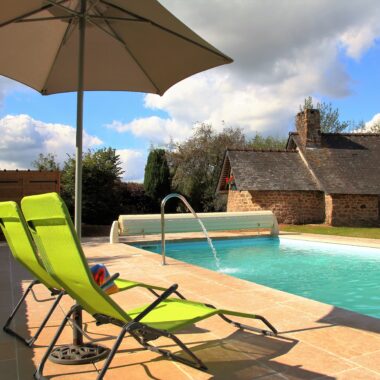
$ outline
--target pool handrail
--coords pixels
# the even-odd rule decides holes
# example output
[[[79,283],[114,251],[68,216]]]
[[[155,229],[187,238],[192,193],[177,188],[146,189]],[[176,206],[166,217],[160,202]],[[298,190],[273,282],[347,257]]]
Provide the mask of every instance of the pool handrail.
[[[197,214],[189,203],[183,195],[176,193],[171,193],[164,198],[161,203],[161,249],[162,261],[162,265],[166,265],[166,252],[165,243],[166,245],[165,236],[165,206],[168,200],[172,199],[173,198],[177,198],[181,200],[192,214],[196,220],[197,220],[201,223],[203,231],[204,231],[206,237],[210,242],[210,239],[204,226]]]

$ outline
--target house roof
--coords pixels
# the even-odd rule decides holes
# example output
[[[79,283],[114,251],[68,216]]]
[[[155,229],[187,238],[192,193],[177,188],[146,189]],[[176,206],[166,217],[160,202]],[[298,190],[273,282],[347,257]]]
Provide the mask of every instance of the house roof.
[[[225,166],[227,161],[231,167],[231,171],[234,177],[237,190],[281,190],[285,191],[300,190],[320,190],[320,189],[299,154],[295,151],[290,150],[276,151],[240,150],[227,150],[225,158]]]
[[[343,134],[321,133],[321,147],[315,148],[304,148],[300,143],[298,133],[291,133],[287,144],[288,148],[293,148],[298,147],[304,156],[310,168],[317,178],[325,192],[331,194],[380,194],[380,134]]]

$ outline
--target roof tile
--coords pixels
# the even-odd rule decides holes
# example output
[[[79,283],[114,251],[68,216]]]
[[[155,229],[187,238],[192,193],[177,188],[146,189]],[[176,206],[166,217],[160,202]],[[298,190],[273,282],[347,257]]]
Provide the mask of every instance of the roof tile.
[[[236,185],[238,190],[280,190],[284,191],[301,190],[320,190],[306,166],[297,152],[293,151],[247,151],[229,150],[227,154],[235,180]]]
[[[312,149],[308,148],[302,150],[306,160],[323,187],[324,191],[331,194],[380,194],[380,134],[333,134],[327,133],[321,135],[321,147]],[[300,147],[298,135],[294,133],[289,137]]]

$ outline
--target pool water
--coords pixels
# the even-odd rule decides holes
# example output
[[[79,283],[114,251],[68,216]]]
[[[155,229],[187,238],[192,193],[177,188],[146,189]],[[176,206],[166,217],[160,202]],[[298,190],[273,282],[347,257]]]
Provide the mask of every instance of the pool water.
[[[268,238],[251,238],[223,240],[213,240],[221,265],[220,272],[243,279],[347,309],[375,317],[380,318],[380,249],[360,247],[267,237]],[[190,242],[166,242],[166,255],[173,258],[216,271],[218,270],[210,248],[206,242],[200,241]],[[136,246],[153,252],[160,253],[160,245],[135,244]]]

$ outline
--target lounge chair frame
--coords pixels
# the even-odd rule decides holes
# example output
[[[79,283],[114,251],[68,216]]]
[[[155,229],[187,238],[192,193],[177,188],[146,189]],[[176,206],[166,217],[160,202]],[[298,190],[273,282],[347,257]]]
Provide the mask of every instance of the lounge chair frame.
[[[65,292],[55,289],[49,289],[51,293],[51,296],[57,296],[54,302],[43,320],[38,328],[36,332],[31,338],[27,339],[23,337],[10,327],[11,324],[19,309],[31,291],[36,302],[45,302],[38,299],[34,296],[33,287],[37,285],[42,283],[38,280],[33,280],[30,284],[25,292],[16,305],[3,327],[3,331],[15,337],[26,345],[26,346],[31,347],[37,339],[42,331],[46,325],[52,314],[58,305],[61,299]]]
[[[10,327],[12,322],[21,306],[24,302],[29,294],[32,293],[33,297],[36,302],[46,302],[44,301],[38,300],[33,291],[33,287],[36,285],[43,284],[40,280],[33,280],[27,288],[25,292],[16,305],[7,320],[3,327],[3,331],[8,334],[16,338],[27,346],[32,347],[34,343],[38,338],[41,333],[45,327],[51,316],[59,304],[62,298],[66,294],[64,291],[57,289],[49,289],[52,297],[56,296],[55,300],[42,321],[34,335],[28,339],[22,336]],[[115,275],[102,285],[99,287],[104,288],[119,275],[117,272]],[[146,287],[146,289],[156,297],[158,298],[160,295],[152,288]],[[173,292],[181,299],[187,299],[177,290]],[[164,288],[155,287],[156,290],[164,290]],[[73,327],[75,324],[73,321]]]
[[[168,298],[171,294],[178,294],[177,290],[178,285],[174,284],[163,293],[134,319],[127,323],[105,315],[97,314],[93,316],[96,321],[96,325],[111,324],[121,327],[120,331],[102,369],[97,378],[99,380],[103,379],[122,341],[127,333],[132,337],[144,348],[159,354],[167,358],[184,364],[200,370],[207,371],[207,366],[174,334],[170,332],[148,326],[140,321],[163,301]],[[268,336],[277,336],[277,330],[263,316],[244,313],[236,313],[224,310],[218,316],[239,329],[261,333]],[[65,316],[48,347],[34,375],[35,380],[48,380],[43,375],[43,369],[64,329],[70,319],[75,312],[83,309],[80,305],[76,303]],[[169,351],[150,344],[149,341],[160,338],[161,336],[172,340],[190,359],[184,358]],[[236,322],[225,316],[224,313],[234,314],[260,320],[270,329],[268,330],[260,329],[247,325]],[[213,305],[207,304],[203,305],[216,309]],[[186,299],[182,295],[181,299]]]
[[[27,346],[31,348],[45,327],[51,316],[59,304],[62,297],[65,293],[60,289],[54,287],[55,282],[40,263],[37,257],[35,260],[34,269],[25,264],[25,256],[19,253],[15,256],[14,252],[12,252],[13,256],[37,279],[33,280],[19,300],[11,313],[3,327],[4,332],[15,337]],[[33,287],[39,284],[44,285],[50,292],[52,297],[56,296],[56,298],[34,335],[30,339],[25,338],[11,328],[12,322],[24,301],[31,292],[36,302],[45,302],[38,300],[34,293]],[[24,234],[24,244],[28,244],[28,249],[36,257],[36,253],[33,239],[27,226],[22,213],[18,205],[14,202],[1,202],[0,205],[8,205],[5,207],[11,207],[14,214],[7,217],[18,218],[18,222]],[[128,290],[134,287],[141,287],[145,288],[152,293],[155,297],[159,297],[157,291],[164,292],[166,288],[139,282],[131,282],[130,286],[119,289],[122,291]],[[6,227],[5,222],[8,218],[0,218],[0,226],[6,234],[6,238],[12,240],[13,236],[9,232]],[[119,274],[115,273],[114,275],[99,287],[104,288],[113,281],[121,281],[121,285],[123,280],[118,280]],[[179,298],[185,299],[177,290],[175,293]],[[46,272],[44,280],[41,272]]]

